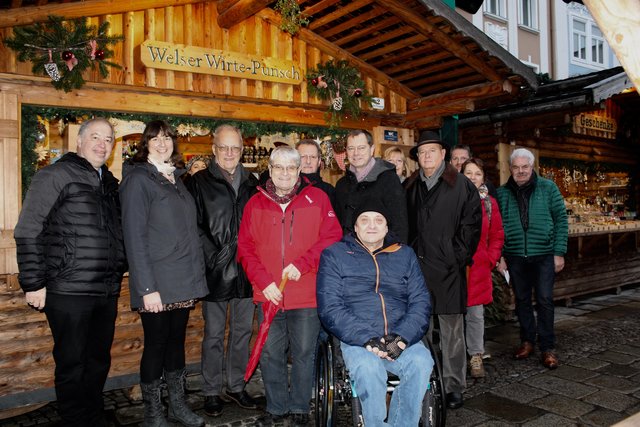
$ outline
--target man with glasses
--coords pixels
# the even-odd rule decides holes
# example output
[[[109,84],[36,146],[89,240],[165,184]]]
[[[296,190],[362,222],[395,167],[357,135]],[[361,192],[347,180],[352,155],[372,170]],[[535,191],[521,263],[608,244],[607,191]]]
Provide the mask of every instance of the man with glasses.
[[[516,312],[520,325],[521,344],[514,354],[515,359],[527,359],[534,350],[534,346],[537,338],[541,354],[541,360],[544,366],[554,370],[558,365],[558,358],[555,351],[553,286],[556,274],[564,268],[564,255],[567,249],[568,223],[563,197],[554,182],[540,177],[533,171],[534,155],[528,149],[520,148],[513,151],[510,160],[511,176],[505,185],[498,189],[498,201],[500,205],[505,235],[504,255],[497,268],[503,273],[508,267],[516,300]],[[533,315],[532,292],[535,288],[537,318]]]
[[[247,364],[254,311],[251,286],[241,265],[236,262],[238,233],[244,207],[256,190],[257,180],[240,162],[243,148],[243,140],[240,130],[230,125],[221,125],[214,131],[212,148],[214,159],[206,169],[195,173],[186,185],[196,201],[199,232],[205,256],[207,282],[210,293],[204,299],[202,308],[205,324],[202,346],[202,373],[204,381],[205,413],[211,416],[221,415],[224,401],[232,401],[242,408],[255,409],[256,405],[252,398],[244,391],[244,371]],[[226,354],[224,350],[225,327],[227,323],[227,309],[229,313],[229,335]]]
[[[443,379],[448,407],[452,409],[461,407],[463,403],[462,393],[466,387],[466,356],[464,326],[464,315],[467,303],[466,267],[470,266],[480,238],[482,218],[480,199],[476,187],[451,164],[444,161],[447,147],[435,131],[422,132],[416,146],[411,149],[410,156],[419,163],[419,169],[405,181],[409,216],[409,239],[420,261],[421,268],[432,297],[433,316],[437,316],[440,329],[440,344],[443,361]]]
[[[296,148],[301,158],[301,177],[309,180],[313,185],[326,193],[332,205],[335,203],[335,189],[330,183],[323,181],[323,180],[320,174],[320,169],[322,162],[321,150],[320,147],[316,141],[311,139],[303,139],[296,144]]]
[[[349,133],[347,139],[347,155],[349,166],[344,177],[339,180],[336,185],[336,193],[335,210],[345,235],[354,231],[353,226],[355,221],[354,213],[365,200],[375,199],[389,211],[389,232],[395,235],[401,242],[406,243],[408,235],[407,212],[406,200],[403,188],[399,181],[393,164],[373,156],[375,148],[371,134],[363,130],[354,130]]]

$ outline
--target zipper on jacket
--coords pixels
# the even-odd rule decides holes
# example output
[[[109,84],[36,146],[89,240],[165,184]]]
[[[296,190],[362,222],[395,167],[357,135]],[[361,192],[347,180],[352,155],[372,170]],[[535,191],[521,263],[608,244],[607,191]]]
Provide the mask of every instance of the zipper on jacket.
[[[524,257],[526,258],[528,255],[528,249],[527,234],[528,234],[526,230],[525,229],[524,236]]]
[[[292,245],[293,239],[293,231],[294,215],[295,211],[292,210],[292,214],[290,223],[289,238],[289,244]]]
[[[282,269],[284,269],[285,265],[285,212],[282,213],[281,226],[281,253],[282,265]]]

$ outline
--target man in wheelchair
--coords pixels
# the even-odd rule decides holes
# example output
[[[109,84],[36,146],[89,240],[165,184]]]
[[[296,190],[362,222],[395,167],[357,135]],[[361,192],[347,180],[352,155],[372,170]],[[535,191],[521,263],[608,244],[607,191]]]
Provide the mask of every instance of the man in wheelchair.
[[[339,242],[325,249],[321,257],[317,280],[318,313],[324,327],[340,340],[343,358],[362,404],[364,419],[366,427],[389,426],[418,426],[423,401],[433,366],[431,354],[421,341],[428,327],[431,311],[430,296],[416,256],[411,247],[399,243],[395,236],[388,234],[387,209],[376,201],[369,201],[362,204],[355,212],[354,234],[347,235]],[[399,376],[400,382],[393,393],[387,418],[386,402],[387,388],[387,371]]]

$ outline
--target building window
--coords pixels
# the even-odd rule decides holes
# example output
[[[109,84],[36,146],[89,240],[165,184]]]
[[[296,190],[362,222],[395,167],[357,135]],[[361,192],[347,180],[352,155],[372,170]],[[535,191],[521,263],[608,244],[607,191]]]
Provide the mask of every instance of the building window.
[[[591,60],[596,63],[604,65],[604,47],[605,43],[604,38],[602,33],[596,25],[592,25],[591,32],[591,45],[592,49],[591,56]]]
[[[519,24],[526,27],[533,29],[538,29],[537,12],[537,0],[520,0],[519,5],[519,16],[520,20]]]
[[[577,19],[573,19],[573,57],[577,59],[586,60],[586,40],[587,36],[586,31],[586,23]]]
[[[590,65],[600,67],[606,66],[606,59],[608,52],[608,48],[602,32],[592,21],[580,19],[574,17],[571,21],[572,25],[572,44],[571,49],[573,62],[583,65]]]
[[[506,19],[506,9],[505,0],[484,0],[484,12],[486,13]]]

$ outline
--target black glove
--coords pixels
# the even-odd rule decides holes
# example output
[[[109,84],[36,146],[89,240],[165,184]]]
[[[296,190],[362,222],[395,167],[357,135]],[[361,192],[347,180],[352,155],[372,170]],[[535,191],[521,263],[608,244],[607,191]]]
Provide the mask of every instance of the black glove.
[[[398,358],[406,347],[407,343],[402,337],[396,334],[386,334],[382,339],[386,348],[387,354],[388,357],[394,360]],[[404,343],[404,348],[401,348],[399,345],[400,342]]]
[[[376,337],[372,338],[363,345],[366,349],[369,345],[372,349],[378,349],[379,351],[386,352],[385,344],[382,342],[380,338]]]

